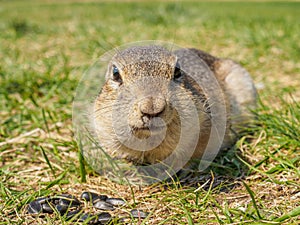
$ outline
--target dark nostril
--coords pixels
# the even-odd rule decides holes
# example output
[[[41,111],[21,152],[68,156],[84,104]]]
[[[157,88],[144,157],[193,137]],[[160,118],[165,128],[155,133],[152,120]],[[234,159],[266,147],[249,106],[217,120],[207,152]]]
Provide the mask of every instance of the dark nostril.
[[[148,98],[144,98],[140,103],[140,105],[139,107],[141,112],[144,114],[152,116],[156,116],[162,112],[164,111],[166,104],[165,99],[164,99],[160,97],[146,97]]]

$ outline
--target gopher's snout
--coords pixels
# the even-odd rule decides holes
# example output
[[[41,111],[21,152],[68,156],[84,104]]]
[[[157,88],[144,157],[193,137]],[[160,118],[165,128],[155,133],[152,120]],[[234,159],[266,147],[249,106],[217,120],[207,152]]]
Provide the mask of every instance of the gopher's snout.
[[[166,102],[164,98],[160,97],[152,96],[142,99],[139,103],[139,109],[142,114],[154,117],[154,116],[158,116],[159,114],[163,112],[166,106]]]
[[[132,115],[130,118],[129,123],[132,128],[136,131],[141,130],[149,130],[149,128],[152,128],[164,126],[165,124],[161,122],[161,120],[164,116],[166,113],[167,104],[165,99],[161,96],[149,96],[137,101],[135,104],[135,107],[133,107]]]

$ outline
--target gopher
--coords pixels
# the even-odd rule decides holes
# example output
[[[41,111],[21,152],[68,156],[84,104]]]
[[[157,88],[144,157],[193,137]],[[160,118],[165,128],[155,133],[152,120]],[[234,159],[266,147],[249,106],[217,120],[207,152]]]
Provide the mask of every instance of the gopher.
[[[150,164],[165,163],[172,167],[184,167],[191,161],[201,159],[206,153],[207,159],[212,159],[219,150],[231,146],[236,140],[237,135],[253,118],[250,111],[255,108],[257,95],[255,87],[249,73],[239,64],[230,59],[218,58],[198,49],[179,49],[172,51],[157,45],[130,47],[121,51],[117,51],[109,63],[106,74],[106,81],[94,103],[93,121],[99,143],[102,149],[109,155],[114,158],[124,159],[135,164]]]

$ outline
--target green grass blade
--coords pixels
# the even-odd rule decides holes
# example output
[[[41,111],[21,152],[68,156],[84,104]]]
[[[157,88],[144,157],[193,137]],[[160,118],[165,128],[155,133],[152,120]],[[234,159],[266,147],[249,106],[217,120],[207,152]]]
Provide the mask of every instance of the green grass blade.
[[[81,181],[82,183],[86,183],[86,175],[85,162],[82,152],[82,144],[80,140],[79,144],[79,148],[78,155],[79,161],[80,173]]]
[[[56,177],[55,171],[54,170],[49,159],[48,158],[48,157],[43,147],[41,145],[40,147],[41,151],[45,160],[51,171],[54,177]]]
[[[300,215],[300,206],[296,208],[280,217],[275,219],[276,222],[283,222],[283,221],[291,218],[296,217]]]
[[[188,222],[188,225],[194,225],[194,223],[190,213],[184,205],[183,208],[183,209],[187,218]]]
[[[255,198],[254,193],[247,184],[243,181],[242,181],[244,186],[245,186],[246,189],[250,196],[254,207],[256,211],[257,215],[259,219],[262,219],[262,216],[260,214],[259,209],[256,202]]]
[[[58,176],[57,179],[54,180],[48,183],[45,189],[47,189],[45,190],[49,189],[54,186],[60,184],[63,179],[67,173],[69,171],[67,170],[65,171]]]
[[[44,108],[43,107],[42,112],[43,120],[46,127],[47,132],[49,133],[50,132],[48,124],[46,117]]]

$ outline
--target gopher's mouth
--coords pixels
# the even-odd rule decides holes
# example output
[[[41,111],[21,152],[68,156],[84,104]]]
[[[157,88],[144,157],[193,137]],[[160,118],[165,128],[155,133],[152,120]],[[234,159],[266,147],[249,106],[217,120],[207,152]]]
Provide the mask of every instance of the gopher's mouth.
[[[167,127],[165,126],[152,126],[146,127],[148,126],[142,126],[144,127],[136,128],[132,128],[132,132],[136,137],[141,138],[147,138],[154,135],[160,135],[164,133],[165,129],[167,129]]]

